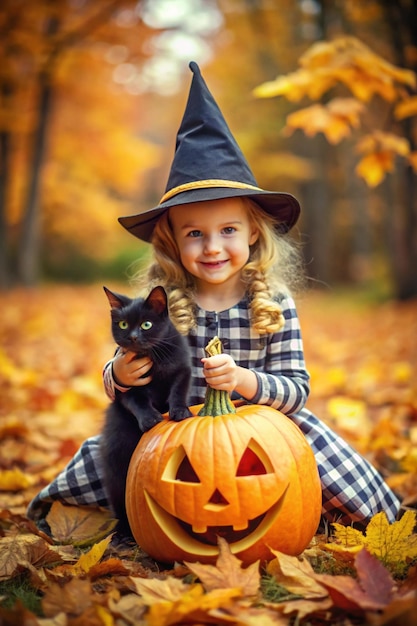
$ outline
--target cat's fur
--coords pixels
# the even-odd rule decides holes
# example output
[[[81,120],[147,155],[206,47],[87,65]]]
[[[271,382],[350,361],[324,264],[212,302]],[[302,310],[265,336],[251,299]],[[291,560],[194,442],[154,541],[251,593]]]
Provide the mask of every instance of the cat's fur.
[[[163,419],[161,413],[169,412],[170,419],[179,421],[192,415],[187,404],[191,370],[191,363],[188,342],[175,328],[168,315],[166,291],[161,287],[155,287],[147,298],[131,298],[115,293],[104,287],[111,307],[112,329],[113,338],[122,349],[136,352],[138,357],[149,356],[153,363],[152,369],[144,376],[152,376],[151,382],[143,386],[135,386],[124,392],[117,391],[115,399],[108,408],[102,435],[101,447],[104,464],[105,487],[118,522],[117,530],[121,535],[131,535],[125,507],[125,490],[127,473],[130,460],[142,434]]]

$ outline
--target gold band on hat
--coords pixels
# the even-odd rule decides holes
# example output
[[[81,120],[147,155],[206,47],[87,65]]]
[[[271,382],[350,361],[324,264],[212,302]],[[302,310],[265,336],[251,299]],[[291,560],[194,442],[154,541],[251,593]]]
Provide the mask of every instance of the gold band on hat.
[[[194,181],[177,186],[166,192],[158,204],[160,204],[180,193],[187,191],[199,189],[205,189],[217,187],[236,189],[247,189],[257,191],[264,191],[260,188],[249,184],[234,181],[219,179],[208,179],[206,180]]]

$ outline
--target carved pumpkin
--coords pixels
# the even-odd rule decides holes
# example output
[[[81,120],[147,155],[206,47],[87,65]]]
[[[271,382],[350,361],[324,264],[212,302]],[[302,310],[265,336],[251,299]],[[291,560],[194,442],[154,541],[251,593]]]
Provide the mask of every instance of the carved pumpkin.
[[[235,408],[226,393],[208,388],[205,405],[190,408],[195,417],[179,422],[165,420],[143,435],[131,459],[126,486],[126,510],[135,541],[152,557],[162,562],[187,561],[215,562],[218,556],[217,537],[222,536],[229,544],[232,552],[246,563],[273,558],[269,547],[294,556],[301,553],[310,542],[318,527],[321,510],[321,488],[316,462],[312,451],[298,427],[285,415],[270,407],[262,405],[242,405]]]

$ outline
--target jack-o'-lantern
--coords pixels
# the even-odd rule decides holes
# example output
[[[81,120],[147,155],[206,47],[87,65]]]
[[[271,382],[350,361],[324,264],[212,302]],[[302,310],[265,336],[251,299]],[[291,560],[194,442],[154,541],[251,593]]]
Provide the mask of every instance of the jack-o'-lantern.
[[[262,405],[243,405],[235,407],[226,392],[208,388],[205,405],[190,408],[195,416],[180,422],[165,420],[143,435],[131,459],[126,486],[126,509],[132,532],[137,543],[153,558],[162,562],[187,561],[215,562],[219,553],[217,543],[218,535],[226,539],[232,552],[244,562],[272,559],[270,548],[292,555],[302,553],[318,528],[321,510],[321,487],[315,458],[304,436],[296,425],[285,415],[270,407]]]

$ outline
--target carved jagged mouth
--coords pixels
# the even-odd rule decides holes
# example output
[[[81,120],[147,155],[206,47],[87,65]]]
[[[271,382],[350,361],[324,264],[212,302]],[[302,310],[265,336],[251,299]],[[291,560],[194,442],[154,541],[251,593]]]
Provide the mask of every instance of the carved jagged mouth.
[[[222,537],[230,544],[234,543],[243,539],[254,532],[262,522],[266,515],[266,513],[264,513],[251,520],[249,520],[247,528],[242,530],[235,530],[232,525],[218,526],[208,526],[205,532],[196,532],[191,525],[181,520],[177,520],[179,524],[183,527],[187,534],[205,544],[212,545],[217,545],[217,537]]]
[[[279,499],[268,511],[249,521],[246,529],[235,530],[232,525],[222,526],[208,526],[204,532],[194,532],[191,525],[171,515],[154,500],[146,490],[144,492],[149,509],[158,525],[166,536],[174,543],[183,549],[193,554],[207,556],[212,556],[218,554],[217,537],[223,537],[229,543],[232,553],[238,553],[251,547],[265,535],[276,519],[282,507],[288,487]]]

